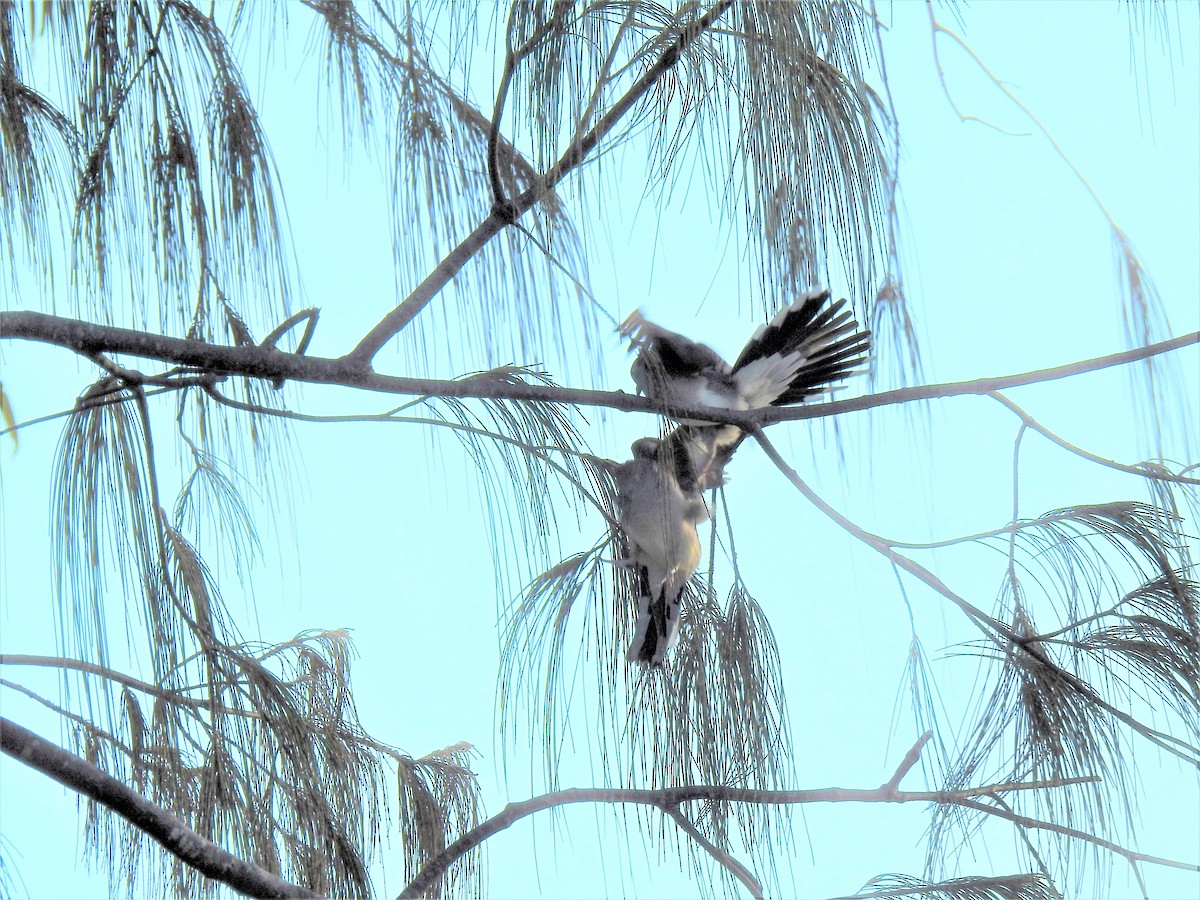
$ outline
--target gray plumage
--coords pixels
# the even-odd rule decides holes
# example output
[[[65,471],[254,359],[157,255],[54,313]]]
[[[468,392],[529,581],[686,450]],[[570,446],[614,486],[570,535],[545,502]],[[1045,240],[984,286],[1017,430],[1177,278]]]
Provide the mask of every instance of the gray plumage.
[[[638,622],[627,658],[658,666],[677,637],[681,595],[700,562],[701,548],[695,527],[709,516],[703,501],[696,489],[684,490],[661,441],[644,437],[633,444],[633,459],[613,468],[620,527],[627,541],[629,556],[624,562],[633,566],[638,576]]]

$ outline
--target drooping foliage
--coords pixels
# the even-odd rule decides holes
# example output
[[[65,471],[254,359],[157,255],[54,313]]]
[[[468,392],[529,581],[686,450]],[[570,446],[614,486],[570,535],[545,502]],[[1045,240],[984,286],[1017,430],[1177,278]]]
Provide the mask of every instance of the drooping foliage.
[[[838,281],[875,335],[874,387],[912,382],[923,371],[900,263],[897,185],[900,145],[882,62],[886,29],[874,4],[521,0],[503,4],[322,0],[277,4],[139,0],[30,4],[0,1],[0,245],[11,264],[0,295],[25,307],[221,346],[307,351],[317,313],[291,313],[303,295],[261,95],[274,52],[306,42],[351,157],[376,164],[390,213],[395,285],[367,301],[387,308],[427,295],[399,339],[406,374],[471,371],[446,389],[370,418],[455,436],[481,481],[502,604],[498,720],[504,747],[534,745],[541,764],[532,786],[552,789],[576,734],[605,785],[646,789],[702,784],[767,791],[797,788],[796,756],[770,602],[750,595],[723,495],[713,495],[706,567],[686,590],[679,643],[661,669],[626,663],[637,600],[608,465],[586,445],[586,411],[564,402],[459,395],[472,387],[599,386],[609,310],[590,288],[588,262],[604,234],[607,197],[635,160],[649,201],[666,206],[677,192],[704,189],[747,262],[759,313],[771,313],[814,284]],[[189,364],[139,372],[87,346],[78,349],[99,372],[65,421],[52,485],[60,658],[6,658],[61,671],[62,697],[55,702],[6,677],[0,685],[54,709],[76,752],[235,854],[324,895],[367,896],[388,826],[397,827],[408,880],[484,817],[470,746],[458,743],[416,758],[366,733],[352,699],[349,634],[331,627],[272,643],[248,639],[228,598],[249,593],[262,533],[285,516],[293,473],[289,418],[303,418],[293,386]],[[1077,505],[973,537],[1007,558],[993,610],[977,614],[980,693],[957,742],[939,732],[923,771],[947,794],[933,804],[927,872],[874,878],[855,897],[1052,898],[1070,873],[1073,851],[1131,837],[1138,808],[1136,746],[1200,764],[1200,619],[1194,562],[1195,470],[1156,460],[1136,466],[1150,500]],[[102,806],[84,804],[88,852],[107,863],[114,894],[169,888],[188,897],[215,889]],[[712,801],[678,810],[718,852],[744,852],[777,889],[779,863],[793,852],[791,820],[780,807]],[[1169,333],[1158,296],[1129,238],[1110,217],[1130,344],[1147,344]],[[992,818],[1010,823],[1035,874],[958,878],[962,850]],[[1157,361],[1144,362],[1143,406],[1159,455],[1178,391]],[[919,731],[945,723],[915,623],[908,677]],[[434,883],[439,897],[482,893],[482,860],[471,852]],[[685,840],[705,890],[741,889],[710,848]],[[674,826],[656,811],[634,813],[635,828],[669,849]],[[963,803],[963,794],[984,783],[1048,782],[1045,790],[998,789]],[[908,573],[924,571],[879,538],[867,542]],[[494,94],[481,104],[478,68],[491,52]],[[595,527],[599,533],[584,551],[563,536]],[[17,271],[29,271],[42,291],[31,300]],[[0,854],[0,894],[12,879]]]

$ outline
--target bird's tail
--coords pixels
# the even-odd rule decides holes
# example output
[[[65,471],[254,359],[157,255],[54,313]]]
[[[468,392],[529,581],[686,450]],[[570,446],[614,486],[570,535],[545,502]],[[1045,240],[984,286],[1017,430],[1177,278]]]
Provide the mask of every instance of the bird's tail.
[[[685,582],[677,585],[675,578],[668,578],[658,582],[657,590],[650,587],[653,582],[645,566],[638,566],[639,585],[638,614],[634,637],[627,653],[627,660],[655,667],[661,666],[666,654],[677,642],[681,599]]]
[[[870,333],[859,326],[844,299],[828,304],[830,294],[828,290],[810,293],[776,315],[770,323],[759,327],[733,365],[734,377],[751,408],[800,403],[815,395],[832,389],[867,361],[870,350]]]

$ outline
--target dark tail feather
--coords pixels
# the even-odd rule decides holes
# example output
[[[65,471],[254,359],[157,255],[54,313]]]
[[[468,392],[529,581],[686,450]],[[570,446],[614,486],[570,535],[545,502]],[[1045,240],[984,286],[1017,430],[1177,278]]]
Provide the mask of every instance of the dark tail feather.
[[[788,389],[776,399],[772,405],[784,405],[800,403],[815,395],[829,390],[854,373],[867,361],[870,353],[870,337],[868,333],[858,333],[820,352],[800,369]]]
[[[781,312],[768,324],[761,327],[747,344],[733,366],[734,373],[755,360],[771,356],[798,353],[807,358],[788,388],[771,405],[784,405],[802,402],[809,397],[829,389],[849,375],[866,360],[870,350],[870,333],[860,329],[844,299],[825,306],[831,295],[827,290],[817,294],[811,294]]]
[[[818,294],[811,294],[778,313],[769,324],[761,326],[743,349],[732,368],[735,372],[754,360],[787,352],[821,327],[827,319],[827,315],[814,323],[822,307],[830,298],[830,291],[823,291]],[[825,313],[835,309],[836,305]]]
[[[656,599],[651,598],[648,590],[641,590],[638,599],[638,617],[634,637],[627,654],[627,659],[654,667],[661,666],[666,654],[672,643],[679,624],[680,596],[668,600],[663,590]]]

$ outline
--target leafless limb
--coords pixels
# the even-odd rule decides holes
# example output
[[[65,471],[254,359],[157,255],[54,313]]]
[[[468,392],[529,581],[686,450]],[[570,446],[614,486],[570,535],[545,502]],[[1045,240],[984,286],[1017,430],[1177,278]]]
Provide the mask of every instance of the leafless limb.
[[[930,570],[897,551],[887,540],[862,528],[835,509],[812,490],[778,452],[759,426],[750,431],[771,460],[806,499],[851,534],[884,556],[895,565],[913,575],[958,607],[1004,655],[1019,648],[1021,653],[1030,653],[1030,641],[996,618],[978,608],[948,586]],[[1112,716],[1158,747],[1195,766],[1200,756],[1199,748],[1164,731],[1147,725],[1100,697],[1095,690],[1077,675],[1040,656],[1036,656],[1038,663],[1049,667],[1076,693],[1088,702]]]
[[[931,733],[925,732],[905,756],[891,777],[876,789],[854,789],[834,788],[782,791],[737,789],[725,786],[689,786],[656,790],[622,789],[570,789],[551,792],[529,800],[510,804],[498,814],[466,833],[431,860],[400,894],[400,899],[424,896],[454,861],[492,836],[525,817],[541,811],[575,803],[641,804],[658,808],[680,823],[671,811],[678,812],[681,804],[696,801],[785,805],[817,803],[874,802],[898,803],[919,802],[965,806],[1016,821],[996,807],[981,802],[977,799],[1024,791],[1038,791],[1094,781],[1093,777],[989,785],[960,791],[901,791],[897,785],[916,762]],[[1145,862],[1198,871],[1200,866],[1133,853],[1109,841],[1096,844],[1121,855],[1130,854]],[[722,851],[716,858],[754,893],[757,880],[748,872],[749,881],[737,873],[741,865]],[[1024,817],[1018,817],[1029,827],[1046,826],[1072,837],[1099,842],[1090,835]]]
[[[0,665],[43,667],[74,670],[100,677],[175,705],[204,710],[212,707],[212,700],[187,697],[176,691],[163,688],[109,668],[85,661],[63,657],[53,657],[18,654],[0,654]],[[223,709],[222,712],[244,716],[256,717],[262,715],[252,711],[229,709]]]
[[[1144,346],[1167,331],[1166,318],[1159,295],[1135,251],[1131,240],[1118,223],[1095,189],[1046,126],[986,64],[961,36],[937,21],[932,0],[926,0],[934,59],[944,93],[959,120],[979,122],[1004,133],[1008,132],[978,117],[962,113],[951,96],[938,50],[938,39],[944,36],[958,46],[1015,108],[1026,117],[1077,179],[1095,204],[1108,225],[1113,243],[1124,303],[1124,322],[1127,338],[1132,346]],[[1147,357],[1142,372],[1144,399],[1150,411],[1149,422],[1161,449],[1160,382],[1178,375],[1174,372],[1158,372],[1154,358]]]
[[[994,805],[964,797],[953,801],[955,805],[975,810],[1010,821],[1024,828],[1049,831],[1094,845],[1124,858],[1132,867],[1144,897],[1149,897],[1137,863],[1145,863],[1190,871],[1200,872],[1200,865],[1173,860],[1141,853],[1129,849],[1085,831],[1021,815],[1004,806]]]
[[[887,540],[860,527],[831,506],[818,495],[811,488],[782,457],[760,428],[756,428],[752,433],[768,457],[798,490],[823,513],[857,538],[879,552],[896,565],[918,578],[957,606],[994,641],[999,635],[1015,641],[1015,637],[1006,625],[977,607],[955,592],[931,571],[913,560],[895,551]]]
[[[473,427],[462,423],[427,417],[397,415],[395,411],[378,414],[346,415],[312,415],[284,409],[278,409],[249,403],[226,396],[211,388],[208,392],[217,402],[232,408],[261,415],[270,416],[296,421],[329,424],[351,422],[386,422],[444,428],[519,447],[539,459],[565,479],[602,515],[609,519],[611,524],[616,524],[600,501],[578,477],[556,461],[550,453],[573,455],[569,448],[555,447],[532,447],[518,439],[486,429]],[[607,461],[587,453],[574,453],[574,455],[603,463]]]
[[[1061,147],[1048,129],[1034,113],[1014,95],[1011,89],[997,76],[990,69],[962,37],[936,20],[931,0],[925,0],[930,22],[934,56],[943,90],[955,113],[963,122],[972,121],[987,125],[1006,134],[1012,134],[977,117],[962,113],[951,96],[938,52],[937,37],[944,35],[962,50],[988,78],[993,84],[1020,112],[1026,116],[1047,141],[1059,157],[1079,180],[1098,207],[1112,228],[1117,228],[1116,223],[1094,188]]]
[[[56,345],[90,357],[96,353],[119,353],[184,366],[211,373],[356,387],[375,392],[424,396],[537,400],[671,415],[738,425],[748,431],[777,422],[817,418],[916,401],[966,395],[985,395],[1015,387],[1045,382],[1142,360],[1200,343],[1200,331],[1145,346],[1087,360],[1024,373],[900,389],[849,399],[791,407],[744,411],[698,407],[694,408],[672,407],[633,394],[473,379],[451,381],[402,377],[376,373],[359,365],[352,355],[336,359],[287,353],[271,347],[222,345],[97,324],[29,311],[0,312],[0,339],[24,339]]]
[[[762,886],[750,871],[730,854],[706,838],[678,807],[662,807],[663,813],[669,817],[708,854],[746,886],[755,900],[762,900],[763,896]]]
[[[915,764],[919,761],[921,752],[933,735],[933,731],[926,731],[908,751],[895,771],[892,777],[885,786],[898,791],[899,784]]]
[[[1086,460],[1108,468],[1142,477],[1171,483],[1200,486],[1200,478],[1148,469],[1142,466],[1123,464],[1094,454],[1066,440],[1036,420],[1027,412],[1007,397],[998,392],[988,392],[990,396],[1018,416],[1022,421],[1023,425],[1033,429],[1056,445]]]

